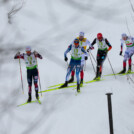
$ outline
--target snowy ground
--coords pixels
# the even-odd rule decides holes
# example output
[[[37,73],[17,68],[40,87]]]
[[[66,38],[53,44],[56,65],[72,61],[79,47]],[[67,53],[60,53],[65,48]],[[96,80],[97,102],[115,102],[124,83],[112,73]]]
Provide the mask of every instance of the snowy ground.
[[[113,92],[112,100],[113,108],[114,132],[120,134],[134,134],[134,84],[124,76],[117,76],[117,80],[112,76],[106,77],[102,77],[106,80],[89,84],[81,89],[81,94],[75,97],[75,91],[70,88],[43,93],[43,97],[41,97],[42,104],[40,105],[34,103],[20,107],[17,107],[18,104],[24,103],[27,99],[27,90],[26,71],[24,62],[21,60],[25,92],[23,96],[21,89],[19,66],[18,60],[14,60],[13,57],[18,50],[24,53],[24,48],[28,45],[32,46],[33,50],[36,50],[42,54],[44,58],[43,60],[39,60],[38,59],[42,90],[47,90],[49,86],[64,82],[66,73],[67,65],[64,61],[63,53],[71,42],[77,36],[80,31],[84,31],[87,38],[92,42],[98,32],[102,32],[104,36],[109,40],[113,48],[109,53],[109,58],[116,73],[122,69],[122,62],[123,58],[119,56],[120,48],[120,37],[122,32],[125,32],[129,34],[126,24],[126,17],[131,36],[134,35],[133,27],[134,19],[134,14],[131,8],[129,1],[123,0],[93,0],[95,1],[87,0],[39,0],[41,1],[33,0],[25,0],[25,1],[22,7],[11,19],[11,24],[9,24],[7,14],[11,11],[15,1],[16,7],[21,7],[23,1],[19,0],[6,1],[0,0],[0,7],[0,60],[1,64],[0,69],[0,115],[0,134],[49,134],[88,134],[109,133],[109,130],[106,92]],[[85,80],[86,81],[92,80],[95,75],[89,59],[86,63]],[[104,62],[103,75],[112,73],[108,60]],[[96,57],[97,47],[91,52]],[[33,89],[33,100],[35,99]],[[134,79],[133,75],[130,76]]]

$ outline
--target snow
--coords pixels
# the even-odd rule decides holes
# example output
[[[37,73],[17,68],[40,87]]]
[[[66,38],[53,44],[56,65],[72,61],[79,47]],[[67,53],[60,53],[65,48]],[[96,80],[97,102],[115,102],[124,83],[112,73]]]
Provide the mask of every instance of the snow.
[[[87,0],[82,1],[78,0],[39,0],[41,1],[33,0],[26,0],[22,9],[13,16],[10,25],[8,22],[7,13],[12,9],[13,3],[8,1],[4,3],[1,0],[0,4],[0,53],[0,60],[1,64],[0,69],[0,115],[0,134],[60,134],[88,134],[109,133],[109,126],[107,104],[107,98],[106,93],[113,92],[112,99],[113,113],[114,133],[123,134],[133,134],[134,130],[134,84],[124,76],[117,76],[116,80],[113,76],[104,76],[106,74],[111,74],[112,71],[107,58],[104,64],[103,72],[103,81],[91,83],[82,88],[80,94],[76,96],[75,95],[76,90],[69,88],[42,93],[43,97],[40,97],[42,104],[34,103],[19,107],[16,106],[27,101],[27,85],[25,63],[21,61],[23,76],[24,87],[25,91],[23,96],[22,92],[19,65],[19,61],[12,59],[17,51],[25,52],[25,46],[31,45],[32,49],[40,52],[43,56],[43,60],[38,60],[42,91],[48,89],[48,87],[56,84],[63,83],[65,80],[67,65],[64,61],[64,52],[68,46],[80,31],[84,31],[87,38],[92,42],[98,32],[102,32],[104,36],[108,39],[113,47],[108,56],[116,73],[122,69],[122,63],[123,57],[119,56],[120,48],[120,43],[121,33],[125,33],[129,34],[126,24],[125,19],[126,18],[131,35],[134,35],[133,26],[134,21],[133,20],[134,16],[129,1],[123,0],[98,0],[91,1]],[[86,63],[86,68],[84,80],[87,81],[92,80],[95,76],[90,59]],[[92,53],[96,58],[97,49],[97,45],[95,48]],[[33,100],[35,100],[35,93],[33,89],[32,96]],[[67,57],[71,57],[69,53]],[[131,74],[132,80],[134,76]]]

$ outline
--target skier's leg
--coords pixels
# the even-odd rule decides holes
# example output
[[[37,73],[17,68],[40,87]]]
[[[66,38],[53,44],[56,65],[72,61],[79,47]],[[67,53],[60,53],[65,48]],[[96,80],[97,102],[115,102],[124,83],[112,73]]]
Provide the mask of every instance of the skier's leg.
[[[129,69],[128,67],[128,72],[126,73],[130,73],[131,71],[132,59],[132,55],[134,54],[134,50],[132,49],[129,53],[128,61]]]
[[[128,60],[129,68],[128,67],[128,72],[126,73],[130,73],[131,71],[131,67],[132,61],[131,56]]]
[[[97,66],[96,71],[97,69],[96,74],[96,78],[95,76],[94,80],[98,78],[99,76],[100,67],[101,63],[101,55],[98,50],[97,57]]]
[[[80,75],[81,79],[80,84],[83,84],[84,74],[84,68],[85,60],[82,60],[81,63]]]
[[[71,72],[74,68],[75,67],[74,64],[74,60],[72,58],[68,67],[66,76],[65,81],[65,83],[59,88],[67,87],[68,85],[69,77],[71,73]]]
[[[27,102],[31,102],[32,98],[31,94],[32,92],[32,75],[31,70],[27,70],[27,75],[28,89],[28,94],[29,98],[28,98]]]
[[[107,56],[107,53],[105,51],[101,57],[100,63],[99,76],[100,78],[102,74],[102,70],[104,62]]]
[[[71,73],[71,79],[67,82],[70,83],[74,81],[75,69],[73,69]]]
[[[126,72],[126,62],[129,56],[129,54],[126,50],[123,61],[123,70],[120,72],[118,73],[121,74]]]
[[[37,68],[33,70],[33,77],[34,81],[35,91],[36,95],[35,95],[37,100],[38,98],[39,100],[38,87],[38,72]]]
[[[79,75],[81,68],[82,67],[78,64],[76,67],[76,72],[77,84],[77,92],[80,92],[80,84]]]

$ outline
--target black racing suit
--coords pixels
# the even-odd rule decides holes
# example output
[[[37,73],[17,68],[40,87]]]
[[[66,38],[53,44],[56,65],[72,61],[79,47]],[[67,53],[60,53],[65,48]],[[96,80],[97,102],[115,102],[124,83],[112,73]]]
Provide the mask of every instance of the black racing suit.
[[[107,55],[108,50],[109,52],[109,47],[111,50],[112,47],[107,39],[104,39],[105,42],[108,47],[108,49],[102,50],[98,49],[97,54],[97,65],[96,78],[99,77],[101,77],[102,71],[102,67]],[[96,42],[97,38],[95,38],[91,44],[92,47],[94,44],[96,44]],[[101,41],[100,40],[100,42],[101,42]]]

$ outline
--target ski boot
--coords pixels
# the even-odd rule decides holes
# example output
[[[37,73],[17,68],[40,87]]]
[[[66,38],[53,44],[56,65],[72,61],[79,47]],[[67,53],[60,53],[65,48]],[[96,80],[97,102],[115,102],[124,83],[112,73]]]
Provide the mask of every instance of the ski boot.
[[[120,72],[118,73],[121,74],[122,74],[126,72],[126,68],[125,68]]]
[[[81,79],[80,84],[81,85],[83,85],[83,79]]]
[[[30,103],[32,99],[31,95],[30,93],[27,101],[27,103]]]
[[[80,93],[80,84],[77,84],[77,92]]]
[[[127,73],[131,73],[131,68],[130,66],[127,72]]]
[[[74,82],[74,76],[71,76],[71,79],[67,82],[70,83]]]
[[[96,71],[97,69],[96,76],[93,80],[97,80],[99,76],[99,73],[100,67],[97,67]]]
[[[36,96],[35,94],[37,100],[39,100],[39,97],[38,90],[34,91],[36,92]]]
[[[68,86],[68,82],[67,81],[59,88],[63,88]]]

